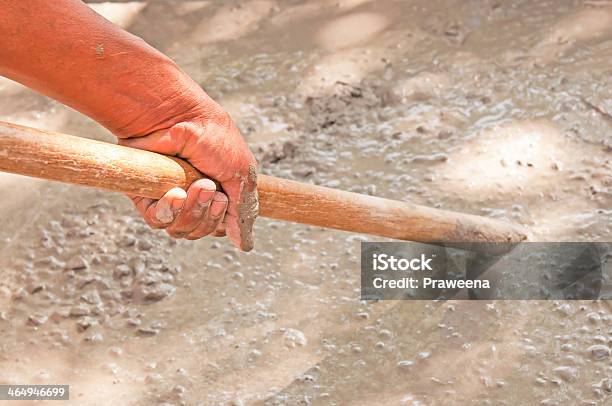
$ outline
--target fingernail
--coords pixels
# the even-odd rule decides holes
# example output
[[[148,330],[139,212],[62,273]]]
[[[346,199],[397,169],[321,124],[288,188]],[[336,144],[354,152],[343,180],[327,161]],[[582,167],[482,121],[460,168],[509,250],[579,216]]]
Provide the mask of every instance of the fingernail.
[[[196,187],[201,189],[198,194],[197,199],[198,203],[202,206],[208,204],[213,196],[216,190],[216,185],[212,180],[208,179],[200,179],[193,184],[192,187]]]
[[[219,216],[223,213],[226,208],[227,200],[227,198],[222,198],[220,199],[216,196],[212,203],[210,209],[212,215],[215,216]]]
[[[183,205],[184,200],[182,199],[177,198],[173,200],[171,204],[171,208],[173,215],[174,218],[177,218],[176,217],[180,211]]]
[[[174,219],[175,215],[171,209],[169,208],[171,207],[163,206],[158,206],[157,210],[156,211],[155,216],[160,223],[165,224],[171,223]]]
[[[209,203],[213,196],[215,192],[214,190],[201,190],[198,195],[198,202],[202,205]]]
[[[155,217],[156,216],[157,220],[163,224],[168,224],[173,222],[181,208],[185,198],[186,198],[186,192],[179,188],[174,188],[169,191],[157,204]]]

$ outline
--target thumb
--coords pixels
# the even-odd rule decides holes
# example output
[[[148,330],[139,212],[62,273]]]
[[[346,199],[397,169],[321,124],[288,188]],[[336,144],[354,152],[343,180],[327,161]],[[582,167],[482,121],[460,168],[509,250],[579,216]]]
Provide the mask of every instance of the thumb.
[[[172,156],[181,155],[184,143],[179,141],[174,133],[168,130],[161,130],[144,136],[131,138],[118,138],[118,144],[120,145],[138,149],[146,150]]]

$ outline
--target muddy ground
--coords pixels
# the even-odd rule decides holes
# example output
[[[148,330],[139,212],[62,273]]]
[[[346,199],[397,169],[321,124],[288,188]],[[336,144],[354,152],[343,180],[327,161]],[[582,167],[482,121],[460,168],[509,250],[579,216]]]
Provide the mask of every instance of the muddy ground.
[[[612,302],[539,301],[523,302],[363,302],[359,300],[359,243],[369,237],[260,219],[256,226],[256,249],[247,255],[236,251],[225,240],[175,241],[146,227],[122,195],[0,174],[3,197],[0,208],[0,382],[70,384],[71,404],[188,405],[296,404],[381,405],[607,405],[612,404]],[[518,222],[531,228],[538,241],[612,241],[612,2],[604,0],[579,1],[429,0],[397,1],[340,0],[294,1],[255,0],[247,1],[166,1],[91,3],[95,9],[171,56],[234,116],[261,163],[262,172],[313,183]],[[7,80],[0,81],[0,119],[107,141],[114,137],[84,116]]]

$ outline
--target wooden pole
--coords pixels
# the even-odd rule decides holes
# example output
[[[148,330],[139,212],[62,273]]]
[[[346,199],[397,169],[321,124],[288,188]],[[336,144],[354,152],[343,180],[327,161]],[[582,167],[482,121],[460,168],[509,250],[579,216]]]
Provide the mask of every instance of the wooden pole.
[[[527,232],[522,227],[478,216],[430,208],[409,203],[396,201],[307,184],[260,174],[258,180],[261,216],[275,219],[397,239],[436,244],[486,242],[514,243],[526,240]],[[185,189],[203,175],[184,161],[154,153],[64,134],[49,132],[8,123],[0,122],[0,171],[99,188],[158,199],[171,188],[177,186]]]

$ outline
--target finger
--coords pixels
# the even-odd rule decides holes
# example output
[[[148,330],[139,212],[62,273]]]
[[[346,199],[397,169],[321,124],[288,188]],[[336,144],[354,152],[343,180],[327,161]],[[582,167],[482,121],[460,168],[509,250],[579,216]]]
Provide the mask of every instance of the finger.
[[[227,213],[227,236],[235,246],[244,251],[250,251],[254,246],[252,231],[253,224],[258,214],[259,207],[256,186],[257,176],[256,167],[250,164],[248,174],[244,178],[223,183],[222,186],[230,198]]]
[[[219,224],[212,234],[213,237],[225,237],[226,235],[226,230],[227,222],[226,224],[227,214]]]
[[[200,179],[192,184],[187,191],[187,196],[180,212],[169,227],[166,230],[171,237],[178,238],[183,238],[193,231],[203,220],[207,210],[210,205],[216,190],[216,185],[212,180],[206,179]]]
[[[213,199],[202,221],[195,230],[192,231],[186,238],[191,240],[198,239],[210,234],[215,231],[221,222],[222,222],[226,212],[228,203],[228,197],[223,193],[219,192],[215,192]]]
[[[156,217],[151,215],[152,212],[154,212],[156,206],[157,200],[139,196],[133,197],[129,197],[133,202],[147,225],[152,228],[157,229],[163,228],[168,226],[163,223],[159,221]],[[147,216],[147,211],[149,213]]]
[[[186,193],[183,189],[177,188],[173,188],[166,193],[162,198],[156,201],[148,202],[149,199],[143,199],[140,204],[144,208],[143,217],[147,224],[154,228],[165,228],[169,226],[179,213],[186,197]]]
[[[127,195],[132,201],[143,219],[147,210],[152,204],[156,202],[156,200],[144,197],[138,196],[133,196]],[[157,222],[153,223],[150,222],[145,219],[145,221],[149,227],[154,228],[159,228]]]

